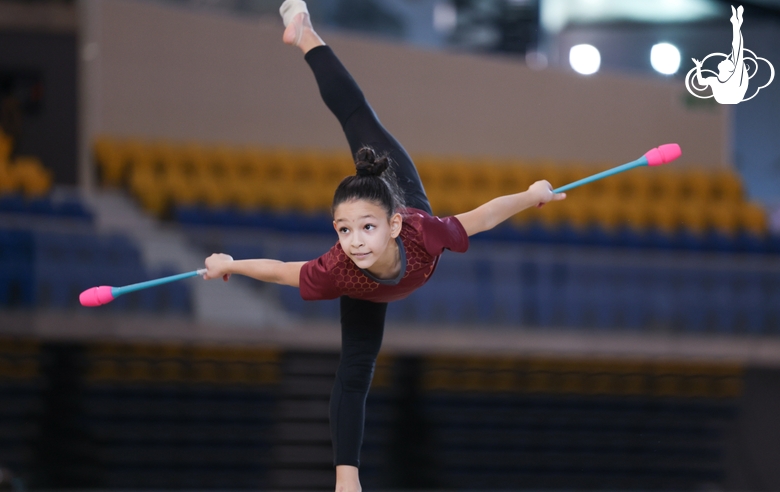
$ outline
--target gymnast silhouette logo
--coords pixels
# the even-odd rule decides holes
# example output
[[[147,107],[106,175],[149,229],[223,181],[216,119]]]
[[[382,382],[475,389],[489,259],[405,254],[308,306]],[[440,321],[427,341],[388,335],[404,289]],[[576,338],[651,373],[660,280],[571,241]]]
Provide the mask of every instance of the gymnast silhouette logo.
[[[739,6],[736,10],[731,6],[732,15],[730,19],[732,26],[732,49],[731,54],[715,53],[710,54],[702,60],[692,59],[696,66],[687,73],[685,80],[685,86],[694,97],[705,99],[712,97],[720,104],[736,104],[754,98],[760,90],[768,86],[774,78],[774,68],[770,62],[744,47],[743,38],[741,32],[743,7]],[[759,71],[760,62],[765,62],[769,70],[769,79],[765,84],[758,87],[749,97],[745,98],[750,81]],[[709,58],[722,59],[717,65],[718,73],[701,67]],[[700,95],[706,92],[708,86],[712,90],[710,95]],[[704,77],[703,74],[711,74],[715,76]]]

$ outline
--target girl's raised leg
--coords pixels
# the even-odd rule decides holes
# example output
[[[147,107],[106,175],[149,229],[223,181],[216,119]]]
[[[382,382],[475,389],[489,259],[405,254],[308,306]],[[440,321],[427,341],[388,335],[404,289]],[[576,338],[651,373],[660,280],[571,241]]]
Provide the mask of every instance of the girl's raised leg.
[[[382,125],[357,84],[341,62],[313,29],[305,4],[302,0],[286,0],[280,9],[286,26],[283,38],[283,42],[300,48],[314,74],[323,100],[339,121],[350,146],[353,158],[359,149],[365,146],[370,146],[380,154],[387,153],[393,163],[393,168],[407,205],[431,213],[431,208],[418,173],[411,158],[399,142]]]

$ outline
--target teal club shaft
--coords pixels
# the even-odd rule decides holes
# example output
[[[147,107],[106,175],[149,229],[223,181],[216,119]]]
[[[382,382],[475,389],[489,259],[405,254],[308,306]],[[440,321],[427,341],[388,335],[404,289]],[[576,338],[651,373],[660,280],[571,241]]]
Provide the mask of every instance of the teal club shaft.
[[[579,180],[553,190],[553,193],[561,193],[580,186],[612,175],[638,167],[648,165],[648,160],[646,156],[643,156],[636,160],[613,168]]]
[[[206,272],[205,268],[193,271],[184,273],[161,278],[129,285],[120,287],[111,287],[111,293],[114,298],[124,294],[172,282],[201,275],[202,275]]]

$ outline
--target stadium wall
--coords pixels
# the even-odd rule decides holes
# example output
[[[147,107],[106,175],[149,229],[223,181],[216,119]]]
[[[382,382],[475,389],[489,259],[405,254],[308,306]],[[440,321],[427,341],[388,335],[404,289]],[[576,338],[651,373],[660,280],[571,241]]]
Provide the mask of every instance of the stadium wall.
[[[341,34],[322,32],[361,85],[385,125],[400,139],[411,153],[453,154],[567,161],[622,163],[661,143],[676,141],[685,149],[685,162],[721,166],[730,164],[729,109],[720,106],[690,104],[681,81],[649,80],[604,73],[589,77],[553,70],[534,72],[512,58],[478,56],[452,52],[433,52]],[[80,8],[82,123],[82,180],[89,180],[88,148],[96,134],[242,144],[337,149],[345,145],[337,123],[321,103],[313,78],[298,52],[281,43],[282,23],[277,19],[253,21],[124,0],[85,0]]]

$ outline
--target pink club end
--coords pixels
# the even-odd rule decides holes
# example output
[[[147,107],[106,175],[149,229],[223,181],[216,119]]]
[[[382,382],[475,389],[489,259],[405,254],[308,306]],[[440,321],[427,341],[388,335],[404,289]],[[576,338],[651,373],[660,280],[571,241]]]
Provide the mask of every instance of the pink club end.
[[[644,155],[647,159],[649,166],[656,166],[668,163],[676,159],[681,156],[681,149],[679,145],[675,143],[662,145],[649,151]]]
[[[112,287],[108,286],[100,286],[98,287],[93,287],[82,292],[79,297],[81,305],[87,307],[94,307],[109,303],[114,300],[114,296],[112,294]]]

